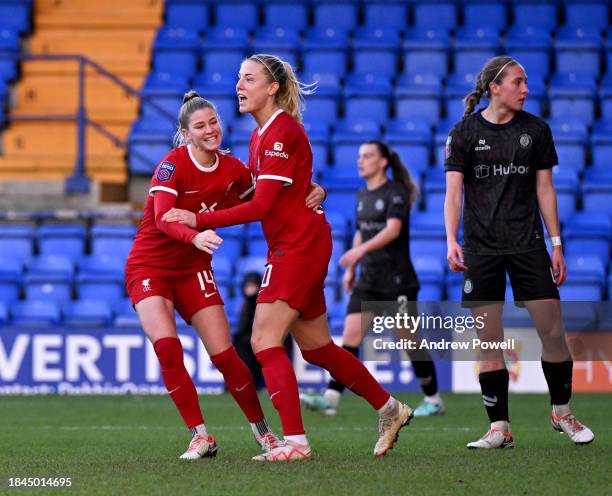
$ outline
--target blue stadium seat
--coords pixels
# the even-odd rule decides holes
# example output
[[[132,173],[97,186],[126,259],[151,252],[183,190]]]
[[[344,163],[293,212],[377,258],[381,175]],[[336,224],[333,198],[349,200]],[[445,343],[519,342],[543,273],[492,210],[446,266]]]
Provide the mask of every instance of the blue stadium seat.
[[[432,212],[422,212],[413,210],[413,212],[410,220],[411,240],[438,240],[445,241],[445,228],[443,214]]]
[[[111,309],[110,303],[97,299],[81,299],[65,304],[63,308],[64,317],[63,321],[64,325],[71,327],[87,328],[92,327],[104,327],[108,326],[112,323],[113,315]]]
[[[304,118],[313,121],[323,121],[328,125],[337,119],[338,107],[338,103],[340,95],[340,78],[334,73],[315,73],[305,74],[302,79],[306,84],[316,84],[316,90],[313,94],[306,96]]]
[[[591,255],[597,256],[605,265],[610,256],[610,243],[612,239],[612,224],[611,217],[606,212],[592,211],[585,211],[583,212],[578,212],[570,217],[566,222],[563,233],[565,241],[565,250],[568,255],[572,255],[579,256],[587,252]]]
[[[334,159],[334,163],[339,166],[343,166],[354,167],[357,159],[359,146],[365,141],[380,138],[380,124],[375,121],[364,119],[346,119],[337,123],[336,130],[332,137]]]
[[[592,28],[582,27],[566,26],[557,33],[556,46],[556,68],[558,73],[586,73],[598,77],[600,70],[601,36],[598,28],[590,27]]]
[[[602,119],[608,121],[612,121],[612,70],[610,70],[609,70],[608,74],[602,78],[599,94],[601,114]],[[612,58],[608,63],[608,67],[612,69]],[[610,38],[612,41],[612,30]]]
[[[449,76],[444,96],[446,115],[447,118],[454,123],[458,122],[462,117],[464,112],[464,106],[463,99],[468,93],[474,90],[476,73],[454,73]],[[480,103],[475,107],[475,111],[488,105],[487,99],[482,97]]]
[[[0,80],[6,81],[10,81],[14,79],[17,75],[17,65],[14,56],[11,54],[0,54]]]
[[[604,49],[605,61],[605,66],[608,70],[609,73],[612,68],[612,27],[609,27],[606,33],[606,38],[603,49]],[[608,83],[608,88],[610,85]]]
[[[431,129],[427,121],[423,120],[397,119],[387,123],[384,139],[398,154],[410,172],[417,180],[425,170],[429,162],[429,158],[431,147]]]
[[[392,86],[390,77],[375,73],[366,73],[364,74],[352,74],[347,78],[344,91],[344,115],[347,120],[363,119],[364,117],[377,120],[381,123],[388,118],[389,110],[389,96],[392,90]]]
[[[499,31],[490,27],[463,27],[458,30],[455,38],[454,47],[454,62],[455,72],[461,74],[474,73],[478,73],[484,65],[488,59],[497,55],[499,51]]]
[[[234,50],[239,49],[245,52],[249,47],[250,41],[248,28],[240,26],[216,26],[206,31],[203,45],[207,50],[219,50],[230,49]]]
[[[435,128],[433,140],[434,152],[434,163],[442,165],[445,160],[445,147],[448,136],[451,129],[461,118],[462,112],[458,111],[459,115],[457,116],[451,116],[441,120]]]
[[[272,53],[282,59],[289,63],[294,67],[297,65],[297,57],[299,48],[300,38],[298,30],[294,28],[278,27],[262,27],[255,31],[254,38],[252,45],[252,51],[256,53]]]
[[[210,48],[202,52],[201,63],[203,70],[210,72],[231,73],[238,74],[242,62],[245,58],[246,54],[245,50],[241,48],[230,48],[214,49]]]
[[[525,26],[536,26],[552,30],[557,26],[558,19],[557,0],[515,0],[513,5],[515,24]]]
[[[141,115],[146,121],[159,122],[158,126],[167,127],[168,122],[174,124],[181,104],[183,95],[190,88],[189,79],[185,74],[174,74],[170,72],[154,72],[148,75],[141,90]],[[162,108],[167,114],[162,113],[154,105]]]
[[[236,71],[222,72],[213,70],[200,73],[196,75],[193,81],[193,87],[198,93],[214,103],[223,122],[230,123],[233,121],[237,113],[236,80]]]
[[[591,135],[591,140],[592,160],[593,164],[603,164],[609,161],[609,158],[612,157],[612,119],[608,120],[603,120],[599,121],[594,125],[592,134]]]
[[[336,239],[341,239],[346,240],[348,232],[349,226],[349,220],[342,210],[340,211],[336,210],[330,211],[326,210],[325,214],[328,221],[331,227],[332,231],[332,236]],[[323,205],[324,209],[326,207],[324,203]],[[349,207],[347,204],[347,208]]]
[[[445,260],[447,249],[445,240],[437,238],[432,238],[428,239],[412,239],[410,242],[410,253],[412,259],[429,256],[433,257],[440,260]],[[432,214],[436,212],[428,212]],[[439,211],[438,215],[442,215]]]
[[[266,258],[268,251],[268,245],[263,232],[261,224],[258,222],[253,222],[255,223],[248,224],[246,230],[246,240],[245,244],[247,253],[249,257],[261,257]]]
[[[158,32],[155,40],[153,44],[153,67],[155,72],[175,72],[173,73],[189,76],[196,72],[198,59],[197,55],[201,47],[201,41],[198,34],[195,30],[183,28],[175,28],[161,27]]]
[[[238,225],[217,229],[216,232],[223,240],[220,250],[219,255],[226,257],[233,262],[242,256],[242,251],[244,228],[242,225]]]
[[[250,30],[256,27],[259,23],[259,13],[258,4],[250,1],[242,0],[228,0],[215,4],[215,23],[217,26],[232,27],[242,27]]]
[[[458,11],[457,3],[451,1],[429,0],[425,0],[416,3],[414,6],[414,24],[419,27],[432,27],[449,29],[453,29],[457,25]]]
[[[569,217],[575,213],[577,197],[579,192],[579,180],[578,173],[572,168],[555,166],[553,169],[553,181],[557,195],[557,202],[558,216],[561,223],[565,224]]]
[[[557,118],[561,117],[575,119],[589,126],[594,121],[595,108],[594,101],[596,94],[596,87],[595,78],[590,75],[582,73],[568,73],[566,74],[555,74],[551,81],[549,93],[550,95],[550,114],[552,118]]]
[[[308,0],[295,1],[277,0],[263,0],[264,24],[269,27],[293,28],[301,31],[307,27],[308,19]]]
[[[431,283],[440,285],[444,282],[445,274],[445,266],[443,262],[443,259],[434,255],[424,255],[412,254],[411,253],[414,267],[420,282],[423,284]]]
[[[18,300],[21,287],[24,268],[23,261],[17,255],[6,255],[0,254],[0,301],[8,303],[11,303]]]
[[[9,317],[8,304],[9,302],[0,299],[0,326],[6,325],[9,321]]]
[[[472,0],[463,4],[463,14],[464,24],[468,26],[481,26],[485,25],[500,30],[506,27],[508,14],[506,2],[496,2],[489,0]]]
[[[160,161],[172,147],[172,138],[175,132],[175,129],[147,129],[148,125],[162,124],[166,124],[166,122],[158,119],[137,120],[132,127],[128,141],[128,167],[131,173],[138,174],[151,175]]]
[[[10,28],[21,34],[30,32],[31,28],[31,16],[32,2],[4,2],[0,3],[0,25],[4,28]]]
[[[391,77],[395,75],[398,66],[397,47],[400,46],[400,40],[399,31],[393,28],[382,28],[384,27],[372,28],[364,27],[355,31],[353,38],[353,72],[358,73],[371,73],[375,72],[379,74]]]
[[[531,26],[515,25],[506,33],[505,42],[505,49],[507,54],[519,61],[526,70],[530,82],[534,75],[538,75],[543,78],[547,78],[550,72],[551,62],[552,41],[550,33],[547,29],[537,26]]]
[[[570,168],[578,172],[582,171],[586,163],[586,149],[588,134],[587,128],[583,123],[567,118],[558,118],[550,120],[550,124],[560,164],[562,168]]]
[[[565,5],[566,13],[566,21],[570,26],[596,28],[600,31],[608,26],[609,17],[608,12],[608,2],[595,0],[568,0]]]
[[[107,254],[93,255],[83,258],[79,264],[79,272],[76,279],[77,294],[80,299],[93,299],[97,298],[109,301],[115,301],[123,297],[124,293],[124,260],[120,257]]]
[[[19,50],[19,37],[17,32],[13,29],[4,27],[0,23],[0,53],[5,54],[16,54]]]
[[[408,24],[408,7],[405,2],[396,0],[369,0],[364,6],[364,25],[371,28],[393,28],[399,30],[403,30]]]
[[[246,273],[251,272],[256,272],[263,275],[265,269],[266,263],[266,257],[256,257],[246,256],[248,257],[243,257],[237,260],[235,268],[236,270],[236,281],[241,281]]]
[[[209,25],[210,12],[209,5],[205,3],[187,2],[178,1],[166,2],[165,19],[165,25],[169,27],[177,27],[194,29],[201,32],[206,30]]]
[[[59,305],[53,301],[45,300],[27,300],[14,303],[10,308],[12,324],[19,327],[41,328],[45,328],[59,325],[61,321],[61,314]]]
[[[609,166],[609,162],[608,163],[590,167],[585,173],[582,189],[583,193],[583,205],[585,211],[598,212],[604,212],[612,215],[612,202],[610,202],[612,191],[612,171]]]
[[[316,27],[326,28],[330,27],[351,30],[357,25],[358,5],[354,2],[350,0],[319,0],[314,3],[314,23]]]
[[[30,258],[33,252],[33,248],[34,228],[28,224],[0,224],[0,255],[5,255],[16,256],[27,262]]]
[[[141,326],[138,316],[128,297],[120,300],[115,303],[113,309],[114,316],[113,326],[121,328],[140,328]]]
[[[431,125],[435,125],[438,121],[441,113],[441,107],[440,96],[442,89],[442,85],[439,77],[431,74],[412,74],[403,76],[398,80],[395,92],[396,98],[395,111],[398,118],[405,119],[422,120]]]
[[[38,228],[37,233],[39,253],[44,254],[61,254],[70,256],[75,261],[79,259],[83,254],[85,250],[85,244],[86,230],[84,225],[72,223],[63,223],[59,224],[45,224]]]
[[[346,74],[348,66],[348,60],[347,56],[349,43],[348,31],[344,29],[333,27],[323,28],[315,27],[307,30],[302,46],[303,50],[303,72],[308,73],[333,73],[340,77]]]
[[[125,260],[131,248],[136,229],[133,225],[119,224],[97,224],[92,227],[90,232],[91,238],[92,254],[97,255],[101,255],[105,254],[120,257]]]
[[[404,41],[402,45],[403,53],[403,60],[404,72],[408,74],[415,73],[427,73],[436,75],[440,77],[446,77],[448,66],[449,35],[447,30],[439,28],[423,28],[416,27],[406,30]]]
[[[603,286],[606,274],[606,266],[599,257],[590,255],[568,255],[566,260],[568,272],[568,281],[583,283],[597,284]]]
[[[219,284],[231,282],[232,276],[232,260],[226,256],[215,254],[212,261],[212,266],[214,273],[215,281]]]
[[[49,300],[57,302],[64,302],[70,300],[72,296],[72,283],[74,272],[74,263],[68,256],[62,255],[41,255],[36,257],[33,257],[28,271],[24,277],[24,286],[26,298],[30,300]]]

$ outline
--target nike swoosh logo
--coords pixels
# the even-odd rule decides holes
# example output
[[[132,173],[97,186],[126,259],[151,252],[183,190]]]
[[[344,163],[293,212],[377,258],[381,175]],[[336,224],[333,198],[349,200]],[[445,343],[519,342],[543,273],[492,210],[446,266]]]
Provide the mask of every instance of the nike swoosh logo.
[[[270,395],[270,399],[271,399],[276,395],[280,393],[280,391],[278,391]]]
[[[216,292],[212,292],[214,293],[205,293],[204,296],[206,298],[208,298],[216,294]]]
[[[177,386],[177,387],[173,389],[170,391],[168,391],[168,394],[171,394],[179,389],[182,386]]]
[[[243,387],[237,388],[236,387],[236,391],[239,392],[243,390],[247,387],[249,383],[247,381],[247,383],[242,386]]]

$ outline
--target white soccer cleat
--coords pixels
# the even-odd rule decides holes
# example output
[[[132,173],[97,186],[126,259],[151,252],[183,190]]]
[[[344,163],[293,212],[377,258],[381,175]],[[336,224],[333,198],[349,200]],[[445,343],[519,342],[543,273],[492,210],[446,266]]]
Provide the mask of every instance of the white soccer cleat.
[[[577,420],[573,414],[567,413],[561,417],[557,417],[553,409],[551,420],[554,429],[561,433],[565,433],[577,445],[588,444],[592,442],[595,436],[592,431]]]
[[[335,416],[337,412],[336,406],[333,406],[329,399],[323,395],[300,393],[299,397],[302,404],[310,410],[319,412],[327,416]]]
[[[217,446],[213,436],[209,434],[206,436],[196,434],[191,441],[186,452],[179,457],[180,459],[187,460],[194,460],[207,457],[215,457],[217,454]]]
[[[284,441],[280,438],[272,431],[269,431],[264,434],[260,436],[255,438],[258,444],[265,453],[270,451],[273,449],[283,445]]]
[[[512,434],[511,432],[503,432],[500,430],[492,427],[485,435],[478,440],[467,444],[467,449],[496,449],[513,448],[514,446]]]
[[[276,439],[281,443],[267,449],[264,448],[264,453],[255,456],[251,459],[256,461],[277,462],[285,462],[307,460],[311,458],[311,449],[308,444],[304,445],[288,441],[282,441],[276,437]]]
[[[400,429],[405,426],[408,425],[413,416],[413,410],[406,405],[394,399],[395,404],[379,416],[379,436],[374,449],[374,456],[385,456],[388,451],[393,448],[394,444],[398,439]]]

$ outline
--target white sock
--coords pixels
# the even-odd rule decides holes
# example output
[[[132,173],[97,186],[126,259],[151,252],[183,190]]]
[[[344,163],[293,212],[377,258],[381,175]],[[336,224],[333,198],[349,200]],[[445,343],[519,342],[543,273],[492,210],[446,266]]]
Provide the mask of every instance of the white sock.
[[[338,405],[341,397],[341,393],[339,391],[331,389],[327,389],[324,394],[324,397],[329,401],[332,406],[332,407],[337,408]]]
[[[380,416],[384,414],[390,409],[394,408],[397,402],[397,400],[391,396],[390,396],[386,403],[379,409],[377,410]]]
[[[301,434],[303,435],[294,435],[284,436],[285,440],[294,443],[302,445],[309,445],[307,438],[305,434]]]
[[[557,417],[561,417],[566,414],[571,412],[570,411],[569,404],[566,404],[562,405],[553,405],[553,410],[555,414]]]
[[[205,424],[200,424],[191,429],[192,435],[194,436],[197,434],[201,435],[205,437],[208,435],[207,430]]]
[[[430,396],[425,396],[423,400],[427,403],[434,404],[438,404],[442,403],[442,399],[438,393],[435,394]]]
[[[496,429],[502,432],[502,433],[506,433],[510,431],[509,426],[509,422],[507,421],[496,421],[491,423],[491,429]]]

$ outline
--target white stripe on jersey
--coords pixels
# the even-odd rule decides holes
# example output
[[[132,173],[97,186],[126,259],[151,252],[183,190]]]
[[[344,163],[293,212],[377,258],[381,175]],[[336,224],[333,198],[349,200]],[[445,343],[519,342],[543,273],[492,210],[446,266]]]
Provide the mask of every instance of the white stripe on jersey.
[[[291,184],[293,183],[293,179],[282,176],[276,175],[261,175],[259,176],[258,176],[257,180],[264,179],[271,179],[278,180]]]
[[[205,291],[205,287],[204,282],[202,276],[203,275],[199,272],[197,272],[197,275],[200,285],[202,291]]]
[[[174,194],[174,195],[178,196],[178,192],[176,190],[163,186],[155,186],[151,188],[150,187],[149,193],[151,193],[158,190],[161,191],[163,191]]]

